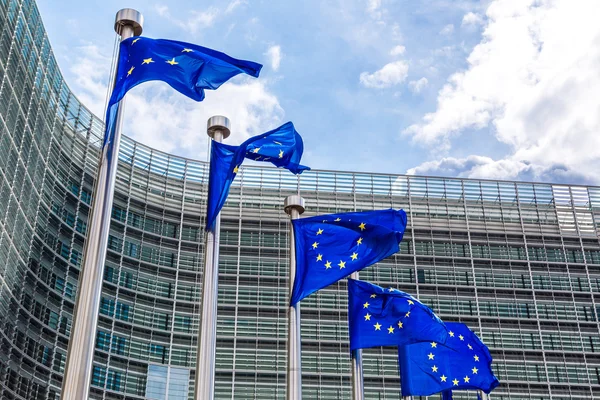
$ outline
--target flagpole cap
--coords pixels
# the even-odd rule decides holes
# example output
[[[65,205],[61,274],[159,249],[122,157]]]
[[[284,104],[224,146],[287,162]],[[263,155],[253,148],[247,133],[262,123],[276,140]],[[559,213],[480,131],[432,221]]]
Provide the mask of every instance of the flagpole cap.
[[[127,8],[119,10],[116,14],[114,28],[117,34],[121,35],[123,27],[129,25],[133,27],[134,36],[138,36],[142,34],[143,29],[143,25],[144,19],[142,14],[138,11],[134,9]]]
[[[298,195],[289,195],[284,201],[284,208],[285,212],[289,215],[291,215],[292,211],[292,210],[297,209],[299,213],[300,214],[304,213],[305,209],[305,199]]]
[[[214,139],[214,136],[217,131],[220,131],[223,136],[223,140],[230,136],[230,120],[224,116],[217,115],[209,118],[207,122],[207,133],[210,137]]]

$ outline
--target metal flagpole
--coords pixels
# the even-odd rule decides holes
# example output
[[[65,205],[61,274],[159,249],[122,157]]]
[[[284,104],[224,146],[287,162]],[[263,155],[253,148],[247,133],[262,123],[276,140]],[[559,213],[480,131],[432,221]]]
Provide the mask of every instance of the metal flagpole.
[[[364,385],[363,374],[362,353],[362,349],[357,349],[351,351],[352,369],[352,395],[353,400],[364,400]],[[350,276],[350,278],[355,279],[359,279],[359,272],[353,272]]]
[[[302,393],[301,356],[301,342],[300,319],[300,302],[295,305],[289,307],[288,316],[288,332],[287,355],[288,354],[286,400],[302,400]],[[298,219],[300,215],[305,211],[305,201],[300,195],[291,195],[286,198],[284,202],[284,210],[289,215],[291,220]],[[296,271],[295,246],[293,226],[290,222],[290,257],[289,292],[288,301],[291,299]]]
[[[214,400],[215,363],[216,349],[217,296],[218,290],[218,274],[220,227],[220,213],[215,217],[214,231],[207,231],[205,245],[205,259],[203,275],[201,312],[198,338],[194,396],[194,400]],[[230,120],[223,116],[212,116],[207,123],[207,134],[214,140],[220,143],[230,135]]]
[[[481,397],[482,400],[488,400],[488,395],[484,392],[481,390],[480,389],[479,393]]]
[[[83,265],[80,275],[71,334],[69,342],[61,396],[61,400],[77,400],[88,399],[91,377],[98,316],[111,215],[119,152],[124,98],[118,105],[113,145],[103,147],[97,177],[87,239],[85,243]],[[131,9],[121,9],[116,15],[114,28],[122,40],[142,34],[143,17],[138,11]]]

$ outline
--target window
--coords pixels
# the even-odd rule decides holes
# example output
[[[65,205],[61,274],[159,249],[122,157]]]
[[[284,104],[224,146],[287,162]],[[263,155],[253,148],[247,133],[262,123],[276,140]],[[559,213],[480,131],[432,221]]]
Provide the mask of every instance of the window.
[[[150,364],[148,367],[148,376],[145,395],[148,400],[187,400],[189,388],[189,369],[183,368],[177,368],[159,365],[154,365]]]

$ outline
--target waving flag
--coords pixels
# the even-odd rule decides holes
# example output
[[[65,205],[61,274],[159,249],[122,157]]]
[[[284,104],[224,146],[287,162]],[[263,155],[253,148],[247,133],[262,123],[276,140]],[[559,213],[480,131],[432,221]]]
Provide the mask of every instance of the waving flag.
[[[445,323],[448,330],[448,338],[444,344],[434,340],[430,343],[418,343],[405,346],[399,348],[399,361],[402,391],[402,396],[427,396],[443,391],[446,399],[451,399],[451,389],[468,389],[481,390],[488,393],[500,384],[492,370],[492,357],[487,347],[464,323]]]
[[[207,230],[213,230],[216,217],[225,203],[232,182],[237,174],[242,163],[245,158],[257,161],[269,162],[278,167],[286,168],[296,175],[311,168],[299,164],[303,151],[303,142],[301,137],[295,129],[291,121],[280,127],[247,140],[239,146],[228,145],[212,141],[206,226]]]
[[[399,251],[399,244],[402,239],[407,223],[406,213],[402,210],[382,210],[333,214],[293,220],[296,256],[296,273],[291,301],[291,306],[312,293],[377,262]]]
[[[160,39],[153,39],[142,37],[132,37],[121,42],[119,56],[117,73],[114,87],[108,106],[106,121],[106,132],[104,140],[104,144],[111,142],[116,122],[116,107],[112,106],[119,102],[130,89],[144,82],[155,80],[163,81],[179,92],[197,101],[202,101],[205,95],[204,89],[216,89],[229,79],[241,73],[255,77],[259,75],[262,65],[254,62],[236,59],[217,51],[189,43]]]
[[[350,345],[351,350],[380,346],[397,346],[424,341],[433,341],[444,343],[448,335],[447,328],[432,310],[407,293],[391,288],[385,289],[377,285],[358,280],[348,279],[348,309]]]

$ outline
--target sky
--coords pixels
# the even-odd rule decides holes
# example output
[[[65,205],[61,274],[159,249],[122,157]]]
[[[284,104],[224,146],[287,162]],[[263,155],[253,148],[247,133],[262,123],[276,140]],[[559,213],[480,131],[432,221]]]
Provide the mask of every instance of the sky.
[[[159,82],[144,83],[130,91],[126,99],[124,134],[162,151],[200,160],[207,160],[206,120],[213,115],[225,115],[231,120],[232,134],[225,142],[233,145],[291,120],[304,140],[303,164],[320,169],[600,185],[600,23],[600,0],[332,0],[276,1],[256,0],[102,0],[61,0],[62,7],[56,7],[56,0],[37,0],[52,47],[66,81],[79,99],[97,115],[103,115],[116,37],[113,27],[115,12],[124,7],[135,8],[145,16],[143,36],[185,41],[222,51],[234,57],[264,64],[260,77],[237,76],[215,91],[207,91],[205,101],[196,103]]]

